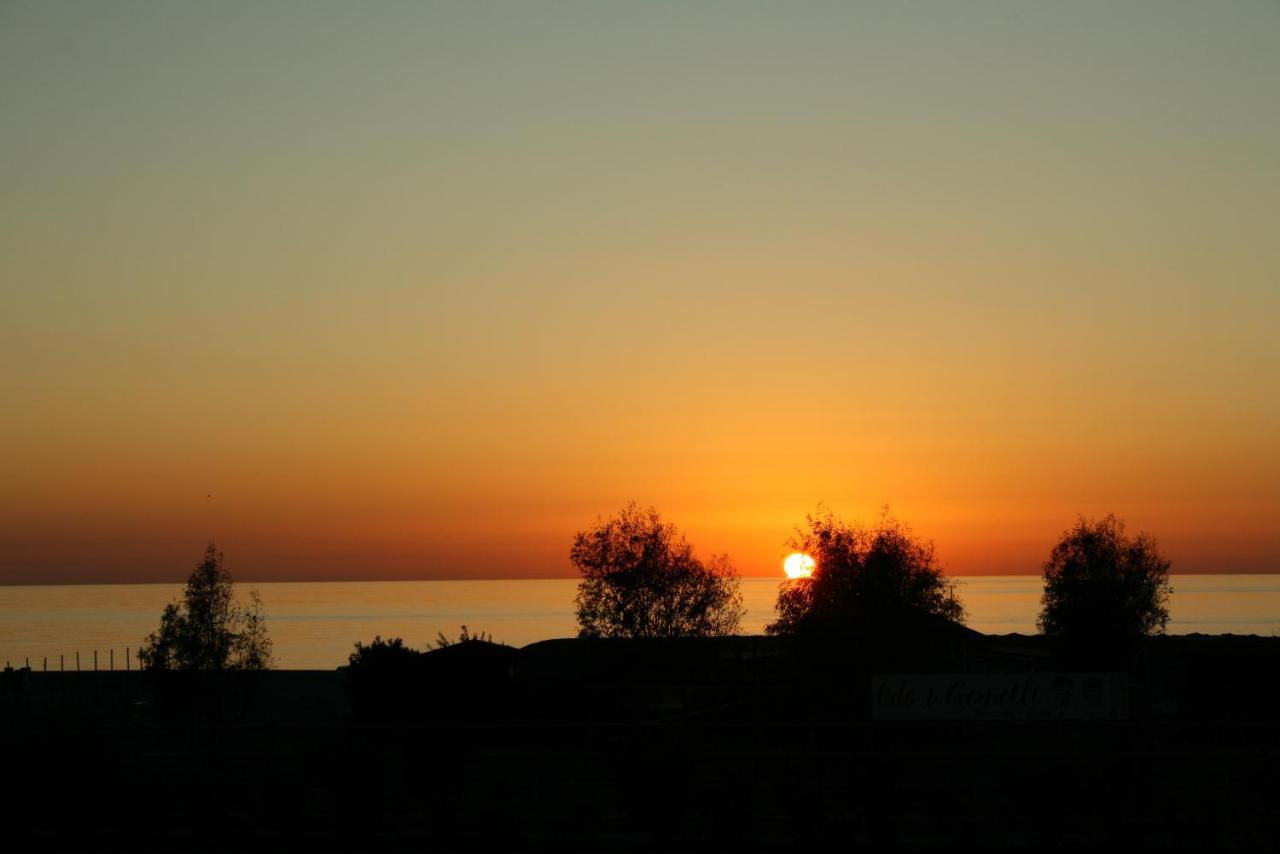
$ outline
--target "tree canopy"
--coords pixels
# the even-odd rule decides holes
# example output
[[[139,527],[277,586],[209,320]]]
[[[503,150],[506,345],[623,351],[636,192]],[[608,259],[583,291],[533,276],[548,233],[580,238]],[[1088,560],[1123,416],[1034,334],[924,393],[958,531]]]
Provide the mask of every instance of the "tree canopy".
[[[611,518],[601,519],[591,528],[576,534],[569,557],[583,575],[575,601],[581,637],[673,637],[729,635],[737,632],[743,611],[738,575],[725,555],[711,557],[706,563],[696,557],[690,544],[674,525],[665,522],[654,508],[642,509],[632,502]]]
[[[1160,554],[1155,540],[1143,532],[1133,539],[1125,536],[1124,523],[1111,513],[1097,522],[1080,517],[1074,527],[1064,532],[1043,567],[1044,588],[1038,626],[1046,635],[1074,638],[1131,638],[1163,633],[1169,618],[1167,603],[1172,590],[1168,577],[1171,562]]]
[[[917,538],[908,527],[891,517],[886,507],[876,525],[867,527],[845,522],[828,510],[806,516],[806,526],[788,541],[789,547],[813,558],[815,565],[811,576],[785,581],[780,587],[776,607],[779,618],[767,627],[769,634],[836,633],[893,627],[904,619],[924,615],[960,622],[965,615],[954,585],[936,564],[934,543]]]
[[[222,553],[211,543],[206,549],[204,558],[189,577],[181,603],[171,603],[164,609],[159,630],[150,634],[137,653],[143,668],[155,670],[257,670],[270,668],[273,663],[272,643],[266,629],[261,601],[256,591],[250,593],[250,605],[242,607],[235,603],[231,574],[224,567]]]

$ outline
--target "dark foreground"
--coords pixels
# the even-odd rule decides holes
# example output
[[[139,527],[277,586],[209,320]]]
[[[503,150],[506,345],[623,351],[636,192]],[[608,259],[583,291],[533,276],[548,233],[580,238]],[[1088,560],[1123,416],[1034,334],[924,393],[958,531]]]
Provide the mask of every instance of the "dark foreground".
[[[451,646],[410,665],[373,672],[277,672],[256,674],[6,673],[0,695],[5,792],[2,849],[224,850],[279,849],[462,851],[764,851],[820,848],[936,850],[967,842],[988,849],[1077,848],[1109,842],[1147,850],[1270,849],[1279,841],[1280,638],[1160,638],[1105,660],[1069,658],[1035,638],[991,638],[960,630],[920,643],[817,645],[762,638],[661,642],[550,641],[517,650],[480,643]]]

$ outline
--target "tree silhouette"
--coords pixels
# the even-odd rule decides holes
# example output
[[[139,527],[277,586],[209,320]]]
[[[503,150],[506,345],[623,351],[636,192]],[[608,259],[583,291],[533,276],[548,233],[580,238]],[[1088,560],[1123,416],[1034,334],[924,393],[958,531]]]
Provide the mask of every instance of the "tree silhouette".
[[[953,582],[946,578],[936,563],[933,543],[916,538],[909,528],[891,517],[886,507],[875,527],[863,527],[840,520],[829,510],[806,516],[806,529],[798,529],[787,545],[814,558],[815,568],[810,577],[787,580],[780,586],[776,606],[778,620],[765,628],[769,634],[834,633],[890,628],[900,625],[903,620],[930,616],[960,622],[965,615]]]
[[[223,565],[223,556],[212,543],[207,546],[204,558],[189,577],[182,602],[167,605],[162,615],[160,627],[148,637],[137,653],[143,668],[154,670],[258,670],[270,668],[273,663],[272,643],[266,630],[261,601],[256,591],[250,593],[250,606],[241,608],[234,603],[233,579]]]
[[[1066,638],[1129,639],[1164,632],[1169,618],[1167,603],[1172,590],[1168,577],[1170,562],[1161,555],[1154,539],[1143,532],[1132,540],[1124,535],[1124,523],[1111,513],[1098,522],[1080,517],[1074,527],[1064,532],[1043,567],[1044,585],[1042,608],[1036,624],[1044,634]]]
[[[633,501],[614,517],[598,520],[596,526],[576,534],[569,558],[583,575],[575,601],[581,637],[670,637],[730,635],[737,631],[744,612],[737,574],[725,556],[714,556],[705,563],[697,558],[687,540],[653,508],[641,509]]]

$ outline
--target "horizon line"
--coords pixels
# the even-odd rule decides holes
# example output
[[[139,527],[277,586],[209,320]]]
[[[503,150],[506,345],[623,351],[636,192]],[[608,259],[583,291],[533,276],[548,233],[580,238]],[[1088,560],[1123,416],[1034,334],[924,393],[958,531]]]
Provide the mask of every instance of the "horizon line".
[[[384,577],[364,578],[344,578],[256,579],[232,577],[235,584],[327,584],[453,582],[565,581],[578,579],[577,575],[541,575],[535,576],[432,577],[419,578]],[[186,582],[186,577],[181,579],[157,580],[128,580],[17,582],[0,581],[0,588],[28,587],[78,586],[180,585]],[[1169,576],[1251,576],[1280,575],[1280,570],[1190,570],[1180,571],[1170,569]],[[949,578],[1040,578],[1043,573],[1007,572],[943,573]],[[775,580],[782,582],[789,579],[781,575],[753,575],[740,575],[739,580]]]

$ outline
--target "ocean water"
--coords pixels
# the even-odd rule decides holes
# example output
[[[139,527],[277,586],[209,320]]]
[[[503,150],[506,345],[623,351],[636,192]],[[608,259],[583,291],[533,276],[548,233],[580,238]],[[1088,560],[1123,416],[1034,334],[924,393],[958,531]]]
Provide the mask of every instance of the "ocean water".
[[[576,634],[573,606],[576,579],[522,580],[236,584],[240,594],[256,588],[262,597],[279,668],[328,669],[345,663],[356,641],[400,636],[411,646],[423,648],[441,633],[454,638],[462,626],[489,633],[495,640],[519,646],[545,639]],[[99,669],[114,668],[136,667],[136,646],[157,627],[164,605],[180,596],[183,585],[0,586],[0,663],[74,669],[77,651],[82,669],[92,669],[96,649]],[[1271,635],[1280,631],[1280,575],[1174,575],[1170,633],[1222,633]],[[989,633],[1034,632],[1041,588],[1039,576],[958,576],[970,627]],[[758,634],[772,618],[778,579],[748,578],[741,582],[747,613],[742,629]]]

